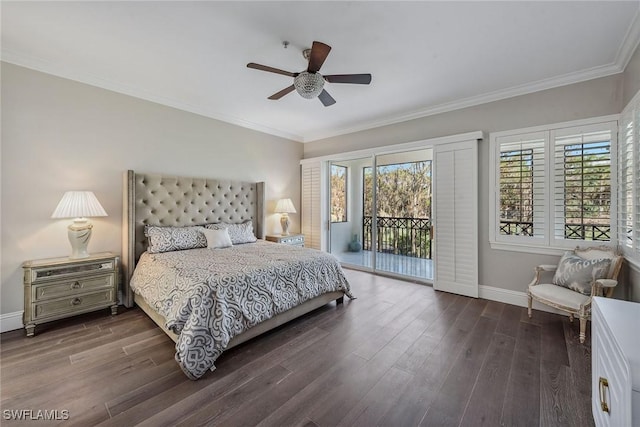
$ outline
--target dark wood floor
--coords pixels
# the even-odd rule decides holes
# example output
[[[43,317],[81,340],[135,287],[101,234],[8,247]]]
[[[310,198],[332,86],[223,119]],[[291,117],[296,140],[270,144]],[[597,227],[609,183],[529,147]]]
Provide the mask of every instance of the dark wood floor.
[[[0,363],[2,409],[68,410],[70,418],[64,425],[156,426],[193,425],[246,426],[308,426],[361,425],[406,426],[423,425],[446,426],[593,426],[590,405],[590,343],[578,344],[578,325],[569,323],[567,318],[536,311],[531,321],[523,308],[437,292],[429,287],[347,270],[357,299],[338,306],[331,304],[225,353],[217,362],[217,369],[198,381],[189,381],[173,361],[173,342],[138,309],[126,310],[112,318],[105,311],[38,327],[34,338],[26,338],[21,330],[2,334]]]

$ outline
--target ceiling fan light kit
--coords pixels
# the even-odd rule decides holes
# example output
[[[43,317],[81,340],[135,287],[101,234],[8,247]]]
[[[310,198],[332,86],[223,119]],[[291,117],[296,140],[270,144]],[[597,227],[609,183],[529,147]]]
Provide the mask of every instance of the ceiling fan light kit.
[[[325,81],[321,74],[317,73],[302,72],[294,78],[294,87],[300,96],[306,99],[312,99],[317,97],[322,92]]]
[[[295,78],[293,84],[267,98],[271,100],[277,100],[281,98],[294,90],[302,97],[306,99],[312,99],[317,97],[325,107],[335,104],[335,100],[324,88],[325,81],[332,83],[367,84],[371,83],[371,74],[352,74],[330,75],[323,76],[319,71],[330,51],[331,47],[321,42],[314,41],[311,49],[305,49],[302,54],[308,61],[308,65],[307,70],[297,73],[290,72],[272,67],[254,63],[247,64],[248,68],[279,74]],[[286,49],[289,44],[289,41],[284,41],[283,45]]]

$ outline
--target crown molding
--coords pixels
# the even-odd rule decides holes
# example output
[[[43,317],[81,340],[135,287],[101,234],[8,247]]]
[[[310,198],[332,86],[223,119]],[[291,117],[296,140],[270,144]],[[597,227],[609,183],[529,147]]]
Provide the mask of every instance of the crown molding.
[[[301,141],[305,143],[337,136],[394,124],[470,107],[515,97],[541,91],[608,76],[624,71],[619,65],[614,63],[556,77],[545,79],[530,83],[450,102],[379,120],[366,122],[350,127],[345,127],[331,131],[314,133],[307,136]]]
[[[621,45],[616,55],[615,63],[624,71],[640,42],[640,2],[638,2],[638,9]]]
[[[116,82],[88,73],[84,73],[40,59],[2,49],[0,53],[0,60],[9,63],[66,79],[83,83],[92,86],[108,90],[185,111],[249,129],[299,142],[303,140],[303,136],[248,121],[235,116],[231,116],[215,111],[207,106],[190,104],[170,98],[158,95],[136,87]]]

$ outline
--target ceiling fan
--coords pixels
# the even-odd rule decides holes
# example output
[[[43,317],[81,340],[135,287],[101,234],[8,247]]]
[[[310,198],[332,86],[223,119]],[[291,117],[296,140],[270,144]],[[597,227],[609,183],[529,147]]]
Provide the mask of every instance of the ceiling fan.
[[[371,74],[349,74],[323,75],[318,72],[329,54],[331,47],[321,42],[314,41],[311,49],[306,49],[303,53],[305,59],[308,59],[308,66],[306,71],[298,72],[290,72],[260,64],[252,63],[247,64],[247,67],[255,69],[284,75],[295,78],[292,85],[270,96],[268,99],[273,100],[278,100],[292,91],[296,90],[301,97],[308,99],[318,97],[325,107],[335,104],[335,100],[324,88],[325,81],[332,83],[367,84],[371,83]],[[288,42],[282,42],[285,48],[288,46]]]

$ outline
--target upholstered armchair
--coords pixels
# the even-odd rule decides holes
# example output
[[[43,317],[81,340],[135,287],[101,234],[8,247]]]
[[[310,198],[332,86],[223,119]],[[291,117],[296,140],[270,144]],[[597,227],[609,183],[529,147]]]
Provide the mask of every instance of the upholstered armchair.
[[[568,313],[571,321],[577,316],[580,323],[580,342],[584,343],[586,336],[586,324],[591,312],[591,303],[594,296],[611,296],[617,283],[617,277],[622,265],[623,258],[616,250],[606,246],[583,248],[578,247],[574,250],[566,252],[561,258],[558,265],[540,265],[534,268],[535,277],[528,286],[528,317],[532,318],[532,304],[534,300]],[[551,272],[555,273],[552,280],[548,281]]]

